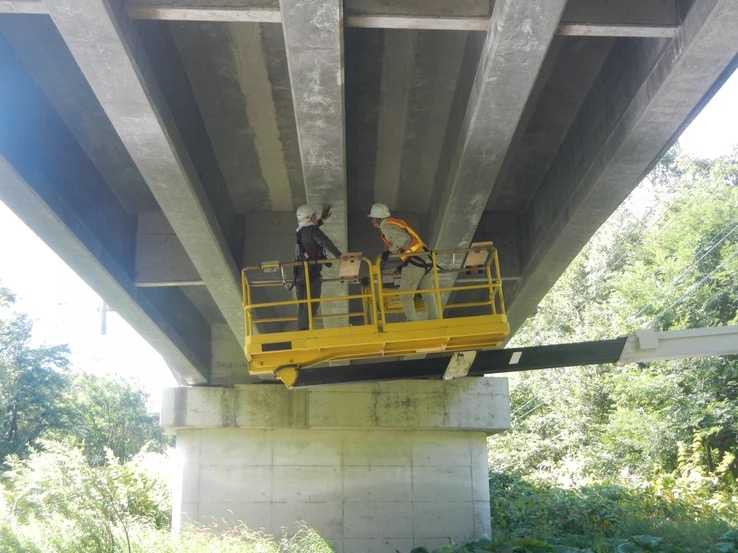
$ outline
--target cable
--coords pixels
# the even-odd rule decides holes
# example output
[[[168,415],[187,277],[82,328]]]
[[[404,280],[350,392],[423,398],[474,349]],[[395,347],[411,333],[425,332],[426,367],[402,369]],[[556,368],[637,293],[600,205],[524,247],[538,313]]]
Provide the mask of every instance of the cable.
[[[511,418],[511,427],[513,423],[519,423],[530,414],[534,411],[546,404],[547,404],[549,399],[551,399],[552,395],[550,397],[543,401],[538,404],[524,414],[512,420],[512,415]]]
[[[672,212],[672,208],[677,205],[682,205],[685,210],[702,198],[696,195],[692,195],[690,201],[684,205],[678,203],[691,189],[685,186],[681,194],[675,198],[670,198],[670,203],[660,217],[652,219],[648,225],[644,227],[639,223],[635,225],[621,241],[625,241],[638,229],[645,233],[668,216]],[[633,251],[626,249],[621,254],[615,261],[607,260],[605,264],[609,271],[616,270],[617,263]],[[659,202],[655,202],[649,210],[641,219],[641,221],[649,218],[658,207],[664,204],[666,200]],[[676,219],[674,216],[671,220],[661,226],[658,233],[653,238],[654,240],[668,228]],[[676,188],[682,181],[679,179],[675,179],[665,193],[668,195],[672,194]],[[714,194],[719,187],[713,179],[708,182],[712,187],[711,194]],[[716,160],[714,160],[704,170],[709,171]],[[648,176],[642,182],[654,182]],[[695,166],[697,160],[693,160],[690,169]]]
[[[690,209],[692,205],[699,201],[704,201],[706,195],[712,199],[723,187],[718,179],[711,178],[708,182],[709,188],[702,188],[703,194],[693,195],[688,203],[682,203],[681,200],[686,193],[690,192],[692,188],[684,185],[684,179],[675,179],[670,187],[665,191],[668,196],[675,190],[677,185],[681,185],[685,188],[678,196],[670,198],[670,203],[661,216],[653,219],[646,228],[640,227],[644,234],[657,224],[661,223],[659,230],[651,239],[655,242],[674,222],[678,220],[678,214]],[[674,284],[728,236],[733,232],[731,231],[710,248],[698,260],[693,262],[682,271],[680,275],[671,281],[669,287],[661,292],[659,298],[674,287]],[[609,273],[619,269],[616,265],[629,254],[633,252],[635,248],[630,248],[623,251],[618,258],[613,261],[607,260],[603,264],[603,272]],[[601,293],[607,281],[604,277],[597,280],[602,283],[589,293],[590,298]],[[644,311],[649,307],[650,303],[636,314],[629,317],[625,324],[626,328]],[[717,159],[712,161],[705,167],[700,168],[700,172],[708,174]],[[655,203],[649,211],[640,221],[646,220],[658,206],[663,205],[662,203]],[[686,172],[691,173],[693,182],[697,180],[691,171],[697,164],[697,160],[693,160]],[[711,245],[716,238],[722,234],[726,227],[708,240],[707,246]],[[631,229],[626,235],[625,239],[631,236],[635,229]],[[675,206],[682,206],[678,213],[674,213]],[[648,176],[643,182],[654,182]],[[663,220],[672,215],[666,224]]]
[[[699,281],[691,286],[683,295],[653,318],[649,324],[649,328],[653,326],[656,321],[665,313],[677,305],[691,292],[703,283],[719,269],[738,255],[738,248],[732,255],[722,262],[709,273]]]
[[[631,316],[626,323],[626,325],[635,321],[637,317],[644,313],[646,309],[651,306],[673,289],[676,283],[677,283],[694,267],[738,229],[738,223],[732,229],[713,245],[699,258],[691,263],[678,275],[669,282],[666,288],[662,290],[660,294],[645,306],[637,313]],[[714,239],[721,234],[726,227],[725,227],[712,237],[707,245],[711,244]]]

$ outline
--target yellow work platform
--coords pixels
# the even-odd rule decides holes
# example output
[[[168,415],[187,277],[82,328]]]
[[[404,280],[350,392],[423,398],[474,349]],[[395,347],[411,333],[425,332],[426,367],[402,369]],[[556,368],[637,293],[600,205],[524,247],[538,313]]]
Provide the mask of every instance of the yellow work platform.
[[[242,276],[246,331],[245,352],[250,373],[256,375],[274,375],[290,388],[297,381],[300,369],[328,362],[394,356],[475,350],[496,347],[509,333],[509,325],[505,314],[497,252],[491,242],[473,244],[469,249],[437,251],[431,253],[433,288],[401,293],[396,287],[397,277],[377,258],[374,263],[358,254],[347,254],[340,260],[318,262],[333,265],[323,269],[322,297],[304,300],[282,299],[293,282],[293,268],[307,262],[269,262],[243,269]],[[434,294],[438,305],[444,305],[446,314],[465,314],[451,318],[444,317],[444,309],[439,309],[439,319],[406,322],[399,304],[399,296],[404,293],[416,295],[424,292]],[[309,318],[310,330],[295,331],[297,304],[320,302],[322,314]]]

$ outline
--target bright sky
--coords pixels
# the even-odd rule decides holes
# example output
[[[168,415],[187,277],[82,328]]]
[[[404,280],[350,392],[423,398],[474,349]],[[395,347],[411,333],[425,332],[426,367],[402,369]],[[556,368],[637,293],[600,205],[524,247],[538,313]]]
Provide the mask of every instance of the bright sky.
[[[681,147],[695,156],[712,159],[728,153],[738,144],[738,70],[726,82],[709,103],[684,132],[679,140]]]
[[[17,297],[16,310],[29,314],[35,320],[34,337],[36,343],[49,345],[68,344],[71,349],[71,360],[75,368],[100,374],[128,376],[138,379],[151,396],[152,409],[159,410],[162,388],[177,385],[160,355],[150,346],[115,312],[107,313],[107,333],[101,334],[101,316],[102,300],[6,207],[0,201],[0,284],[14,292]],[[738,142],[738,71],[728,81],[683,134],[679,141],[683,148],[697,156],[713,158],[729,152]]]
[[[75,369],[92,372],[96,374],[118,375],[137,379],[150,395],[151,407],[156,410],[160,408],[161,390],[165,387],[176,386],[176,382],[161,356],[116,313],[108,311],[106,319],[106,334],[101,334],[103,300],[0,201],[0,261],[0,285],[10,289],[16,296],[15,310],[29,315],[34,321],[33,334],[35,345],[49,345],[68,344],[71,350],[70,358]]]

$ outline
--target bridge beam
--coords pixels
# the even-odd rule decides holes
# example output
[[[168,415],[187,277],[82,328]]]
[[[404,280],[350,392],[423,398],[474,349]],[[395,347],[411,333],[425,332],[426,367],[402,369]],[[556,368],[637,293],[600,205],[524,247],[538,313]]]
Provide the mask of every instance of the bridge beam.
[[[95,94],[178,237],[235,337],[242,344],[244,339],[244,325],[241,310],[240,280],[236,263],[229,250],[223,230],[177,127],[140,42],[119,2],[102,0],[49,0],[45,2],[51,17]]]
[[[461,128],[457,138],[446,143],[448,165],[437,173],[442,181],[438,183],[431,205],[432,219],[436,221],[431,231],[430,242],[437,249],[467,248],[474,236],[468,229],[477,227],[490,195],[497,185],[496,180],[501,166],[511,144],[521,115],[533,88],[566,3],[566,0],[557,0],[540,4],[517,2],[510,0],[497,0],[494,9]],[[505,105],[505,109],[489,109],[495,105]]]
[[[345,25],[349,27],[394,29],[487,31],[490,18],[490,2],[486,0],[460,0],[450,3],[439,0],[429,1],[405,0],[390,3],[378,0],[344,0]],[[679,0],[622,0],[616,3],[599,0],[570,0],[557,33],[565,35],[607,36],[672,36],[680,22]],[[139,19],[279,23],[283,20],[276,0],[252,0],[236,3],[231,0],[201,0],[178,2],[175,7],[170,0],[129,0],[127,4],[131,17]],[[7,10],[38,10],[39,0],[0,0],[0,10],[5,3]]]
[[[696,2],[673,39],[644,39],[640,41],[617,41],[541,184],[521,219],[521,253],[522,271],[519,285],[511,294],[505,293],[512,336],[597,229],[622,202],[714,93],[738,65],[737,48],[738,11],[732,0],[708,0]]]
[[[210,327],[188,299],[177,289],[140,289],[133,282],[136,217],[128,214],[105,185],[99,168],[94,165],[23,66],[4,37],[0,36],[0,199],[10,208],[76,272],[85,275],[87,282],[153,346],[165,357],[178,381],[183,384],[206,383],[210,375]],[[55,275],[49,274],[45,278],[51,283]]]

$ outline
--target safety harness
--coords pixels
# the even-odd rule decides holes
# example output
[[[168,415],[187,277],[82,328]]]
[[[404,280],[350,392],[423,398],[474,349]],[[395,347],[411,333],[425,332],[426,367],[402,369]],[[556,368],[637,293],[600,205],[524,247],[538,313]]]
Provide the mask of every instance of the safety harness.
[[[327,257],[324,249],[315,242],[312,236],[312,229],[318,228],[318,226],[308,225],[297,230],[296,235],[297,252],[296,261],[304,261],[313,262],[308,269],[310,276],[308,280],[316,276],[320,273],[321,267],[316,261],[328,258]],[[293,268],[293,282],[287,287],[288,291],[292,289],[303,272],[303,265],[298,265]]]
[[[417,234],[406,222],[400,219],[392,218],[388,218],[383,221],[396,226],[407,232],[411,239],[411,243],[408,247],[399,249],[403,267],[409,264],[425,269],[426,274],[432,270],[432,264],[421,257],[417,255],[411,255],[420,252],[424,252],[430,254],[430,250],[425,245]],[[382,232],[381,238],[388,249],[392,247],[392,245]]]

